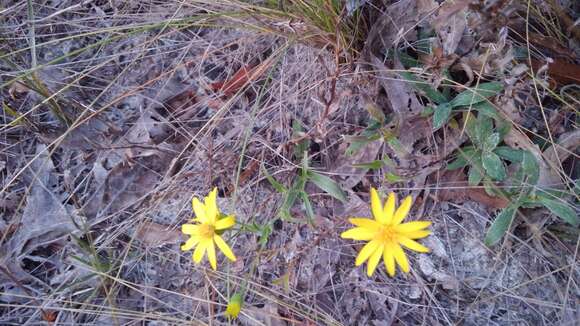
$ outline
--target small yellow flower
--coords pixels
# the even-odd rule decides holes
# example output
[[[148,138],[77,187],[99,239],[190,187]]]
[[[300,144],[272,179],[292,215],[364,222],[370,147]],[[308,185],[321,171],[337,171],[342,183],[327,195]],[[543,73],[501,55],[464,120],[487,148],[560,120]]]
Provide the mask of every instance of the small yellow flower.
[[[195,263],[200,263],[206,252],[211,266],[215,271],[217,268],[217,263],[214,242],[226,257],[233,261],[237,260],[231,249],[220,235],[222,231],[233,226],[236,223],[234,215],[229,215],[222,218],[218,208],[216,200],[217,196],[217,188],[214,188],[205,199],[205,203],[202,204],[196,197],[192,198],[192,206],[196,217],[193,221],[197,224],[186,224],[182,225],[182,233],[192,236],[181,248],[184,252],[196,247],[192,256]]]
[[[234,319],[238,317],[243,301],[242,294],[238,292],[233,295],[230,299],[227,305],[225,315],[230,319]]]
[[[391,192],[383,208],[377,191],[371,187],[371,212],[375,219],[361,218],[350,218],[349,220],[355,227],[342,233],[341,237],[347,239],[369,241],[361,250],[356,259],[355,265],[359,266],[368,260],[367,267],[367,275],[372,276],[382,256],[388,273],[392,278],[395,274],[395,262],[399,265],[403,272],[409,273],[409,262],[401,246],[422,253],[426,253],[430,250],[414,240],[429,236],[430,231],[425,229],[432,223],[428,221],[416,221],[405,223],[401,223],[409,213],[412,203],[411,196],[406,197],[399,208],[395,210],[396,200],[396,195]]]

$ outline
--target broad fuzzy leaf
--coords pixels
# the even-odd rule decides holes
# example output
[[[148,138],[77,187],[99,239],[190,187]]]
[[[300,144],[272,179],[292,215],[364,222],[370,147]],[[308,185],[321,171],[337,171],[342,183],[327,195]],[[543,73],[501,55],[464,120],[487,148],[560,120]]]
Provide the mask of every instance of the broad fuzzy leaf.
[[[486,152],[488,153],[483,153],[482,158],[482,163],[485,170],[489,176],[496,180],[500,181],[505,179],[506,175],[505,167],[499,156],[492,152]]]
[[[477,88],[472,89],[468,89],[462,92],[455,97],[450,103],[452,107],[469,106],[483,101],[487,98],[497,95],[503,89],[503,85],[498,82],[481,83]]]
[[[444,125],[448,120],[451,114],[452,108],[452,106],[448,103],[443,103],[435,108],[435,111],[433,117],[433,128],[434,130],[438,129]]]
[[[567,203],[556,199],[550,199],[542,196],[538,198],[540,202],[554,214],[570,224],[576,227],[580,226],[580,219],[574,209],[570,207]]]
[[[499,242],[503,237],[508,230],[515,216],[517,208],[513,206],[509,206],[501,211],[496,217],[490,228],[488,230],[484,241],[487,246],[492,246]]]

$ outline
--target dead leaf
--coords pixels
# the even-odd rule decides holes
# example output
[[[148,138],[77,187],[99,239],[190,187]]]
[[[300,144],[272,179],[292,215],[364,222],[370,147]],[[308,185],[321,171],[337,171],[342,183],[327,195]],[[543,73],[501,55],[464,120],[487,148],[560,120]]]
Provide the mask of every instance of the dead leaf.
[[[454,54],[467,26],[466,15],[466,10],[469,4],[469,1],[462,0],[464,1],[458,1],[452,2],[446,1],[439,9],[437,14],[433,20],[432,24],[437,34],[443,49],[443,54],[446,56]]]
[[[252,67],[244,66],[237,71],[232,77],[225,81],[213,83],[209,86],[215,91],[221,91],[226,97],[230,97],[250,83],[259,79],[270,66],[272,62],[272,58],[268,58],[268,59],[257,65]]]
[[[483,188],[477,188],[469,186],[467,181],[467,177],[461,169],[457,169],[459,170],[447,171],[436,181],[440,188],[436,193],[436,199],[440,201],[447,201],[460,204],[468,200],[478,202],[488,207],[498,209],[504,208],[508,206],[509,200],[499,197],[492,197],[487,194]]]
[[[579,129],[561,135],[556,145],[550,147],[544,151],[544,156],[545,160],[551,163],[552,165],[557,166],[562,162],[566,160],[570,155],[574,155],[574,153],[579,146],[580,148],[580,129]]]
[[[580,65],[569,63],[562,59],[556,58],[550,63],[548,63],[548,72],[549,76],[555,80],[559,85],[580,84]],[[538,60],[532,59],[531,63],[533,68],[536,73],[545,63]]]
[[[342,144],[339,153],[343,153],[334,161],[332,173],[346,178],[341,184],[346,188],[350,189],[357,185],[361,181],[368,171],[368,168],[357,168],[352,165],[359,163],[366,163],[375,160],[383,143],[382,138],[371,142],[367,144],[361,149],[351,156],[345,154],[346,150],[346,144]]]
[[[176,243],[180,241],[181,233],[180,231],[170,226],[163,225],[153,222],[147,221],[140,224],[137,228],[135,232],[135,238],[142,242],[147,246],[159,247],[167,244],[171,244]]]

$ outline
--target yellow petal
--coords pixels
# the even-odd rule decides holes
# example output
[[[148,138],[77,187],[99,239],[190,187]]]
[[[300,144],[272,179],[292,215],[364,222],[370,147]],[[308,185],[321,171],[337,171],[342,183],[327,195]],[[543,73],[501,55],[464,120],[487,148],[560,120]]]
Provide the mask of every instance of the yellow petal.
[[[403,272],[408,273],[409,271],[409,263],[405,253],[404,252],[400,245],[396,244],[395,243],[393,250],[393,255],[395,259],[395,260],[400,267]]]
[[[418,252],[422,253],[426,253],[430,252],[429,248],[428,248],[413,240],[408,238],[403,237],[399,237],[398,240],[400,244],[409,249]]]
[[[205,207],[207,214],[208,221],[212,224],[216,222],[217,214],[218,214],[217,201],[217,187],[216,187],[209,193],[207,197],[205,197]]]
[[[218,247],[224,254],[227,258],[233,261],[236,261],[236,258],[232,251],[228,245],[223,239],[222,237],[216,234],[215,233],[214,238],[213,238]]]
[[[194,213],[196,216],[196,220],[202,223],[206,223],[208,222],[206,210],[203,204],[195,197],[192,200],[192,206]]]
[[[210,242],[211,242],[211,239],[203,239],[197,246],[193,254],[193,259],[195,263],[200,263]]]
[[[235,218],[233,215],[229,215],[229,216],[223,218],[219,220],[215,223],[215,229],[218,230],[223,230],[231,227],[236,223]]]
[[[384,220],[382,206],[380,198],[375,188],[371,188],[370,194],[371,204],[371,211],[374,218],[378,221]]]
[[[400,233],[408,233],[424,229],[430,226],[432,222],[426,221],[414,221],[412,222],[411,222],[400,224],[395,227],[395,230]]]
[[[359,266],[367,260],[378,247],[380,243],[380,242],[376,240],[372,240],[366,244],[361,250],[356,258],[355,265]]]
[[[210,243],[207,247],[207,251],[208,259],[213,270],[217,270],[217,262],[215,248],[213,241],[210,241]]]
[[[385,224],[389,224],[392,221],[395,210],[396,200],[396,196],[394,192],[391,192],[388,197],[385,203],[383,211],[385,217],[385,221],[381,223]]]
[[[432,231],[428,230],[417,230],[419,231],[415,231],[406,233],[401,233],[401,236],[403,236],[410,239],[419,239],[424,238],[430,235]]]
[[[182,227],[182,233],[189,235],[197,234],[199,225],[191,224],[183,224]]]
[[[342,239],[364,240],[365,241],[370,240],[374,238],[376,234],[376,231],[361,227],[357,227],[346,231],[341,234]]]
[[[357,226],[370,229],[372,230],[374,229],[378,229],[380,226],[375,220],[367,218],[351,218],[350,217],[349,222]]]
[[[181,246],[181,250],[183,251],[187,251],[190,250],[199,243],[199,238],[195,237],[192,237],[186,241],[186,243]]]
[[[369,277],[372,276],[379,262],[381,257],[382,257],[384,246],[379,246],[371,256],[367,264],[367,274]]]
[[[385,246],[384,248],[383,257],[384,263],[389,276],[392,277],[395,275],[395,262],[392,249],[392,246]]]
[[[408,214],[410,210],[412,203],[412,198],[411,196],[407,196],[403,201],[399,207],[394,214],[393,219],[391,222],[392,225],[397,225],[401,223]]]

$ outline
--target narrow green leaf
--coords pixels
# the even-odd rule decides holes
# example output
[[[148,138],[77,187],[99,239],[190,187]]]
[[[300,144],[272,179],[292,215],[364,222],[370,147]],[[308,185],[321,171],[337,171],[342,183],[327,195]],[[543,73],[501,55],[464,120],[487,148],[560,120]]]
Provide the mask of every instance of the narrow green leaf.
[[[280,193],[284,193],[288,191],[286,187],[276,180],[273,176],[269,174],[263,163],[262,164],[261,166],[262,172],[274,189]]]
[[[343,202],[347,201],[346,195],[340,187],[335,181],[328,177],[312,171],[309,171],[308,174],[309,180],[311,181],[318,187],[333,197]]]
[[[387,172],[386,174],[385,172],[385,179],[386,179],[388,183],[395,183],[399,182],[403,180],[401,177],[391,172]]]
[[[384,161],[380,160],[374,160],[374,161],[366,163],[357,163],[352,165],[353,167],[363,169],[370,169],[374,170],[382,168],[385,164]]]
[[[310,145],[310,140],[308,139],[302,139],[296,143],[296,145],[294,148],[294,154],[296,158],[301,159],[303,156],[305,152],[307,152]],[[304,135],[304,129],[301,122],[299,120],[295,119],[293,122],[292,126],[293,132],[293,139],[301,139]]]
[[[495,153],[491,152],[486,152],[488,153],[483,153],[482,158],[482,163],[483,167],[489,176],[496,180],[500,181],[505,179],[506,173],[504,165],[500,158]]]
[[[503,88],[502,84],[498,82],[491,82],[479,84],[477,88],[472,89],[468,89],[462,92],[455,97],[450,103],[451,107],[469,106],[483,101],[487,98],[497,95]]]
[[[313,209],[307,193],[305,191],[301,191],[303,192],[300,192],[300,197],[302,200],[304,204],[305,209],[307,218],[308,219],[308,223],[312,225],[315,225],[314,221],[315,219],[314,211]]]
[[[515,216],[517,208],[513,206],[509,206],[502,210],[496,217],[496,218],[488,230],[484,241],[486,245],[491,247],[500,241],[508,230]]]
[[[570,207],[567,203],[559,200],[555,200],[547,198],[543,196],[539,196],[539,201],[554,214],[570,224],[576,227],[580,226],[580,219],[574,209]]]
[[[448,103],[443,103],[435,108],[435,111],[433,117],[433,128],[434,130],[438,129],[444,125],[448,120],[451,114],[452,108],[452,106]]]
[[[502,158],[503,158],[511,162],[517,163],[522,162],[523,158],[523,151],[521,150],[513,149],[507,146],[498,146],[500,147],[496,147],[493,151],[495,153]]]

